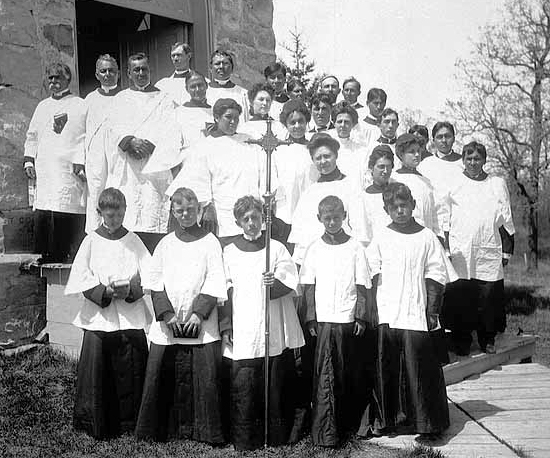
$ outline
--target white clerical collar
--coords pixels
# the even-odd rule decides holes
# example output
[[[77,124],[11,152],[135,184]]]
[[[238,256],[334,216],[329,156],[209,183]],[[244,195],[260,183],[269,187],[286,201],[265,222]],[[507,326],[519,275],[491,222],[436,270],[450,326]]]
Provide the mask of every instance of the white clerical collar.
[[[186,74],[190,72],[190,69],[185,70],[179,71],[175,70],[174,73],[174,74],[178,75],[182,75]]]
[[[107,86],[101,85],[101,89],[106,93],[108,93],[112,91],[117,89],[117,85],[116,84],[113,86]]]
[[[224,86],[230,83],[230,78],[229,78],[225,80],[221,80],[215,79],[213,80],[218,84],[222,86]]]
[[[262,234],[260,230],[256,236],[252,237],[244,233],[243,232],[243,236],[246,240],[250,241],[253,241],[258,239],[260,238]]]
[[[436,157],[441,158],[439,159],[447,157],[452,154],[453,154],[454,151],[452,150],[448,153],[447,154],[443,154],[439,151],[437,150],[435,154],[436,154]]]
[[[69,94],[70,90],[71,89],[67,88],[65,90],[51,94],[54,99],[59,99]]]
[[[142,92],[146,90],[150,85],[150,81],[147,85],[141,87],[136,85],[133,86],[136,90]]]

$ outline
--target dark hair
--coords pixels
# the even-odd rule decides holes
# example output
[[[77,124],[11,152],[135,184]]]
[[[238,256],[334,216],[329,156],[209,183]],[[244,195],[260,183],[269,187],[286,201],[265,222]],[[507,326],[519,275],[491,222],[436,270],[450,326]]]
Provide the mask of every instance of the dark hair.
[[[96,69],[97,69],[100,62],[109,62],[115,66],[118,70],[118,64],[115,58],[108,54],[103,54],[99,55],[96,61]]]
[[[215,49],[212,53],[210,57],[210,64],[212,64],[213,58],[218,55],[224,57],[224,58],[228,58],[231,63],[233,69],[235,69],[234,58],[232,54],[230,52],[219,49]]]
[[[471,154],[475,152],[479,153],[483,158],[486,162],[487,157],[487,153],[486,149],[484,145],[478,142],[474,141],[473,141],[465,145],[464,146],[462,152],[462,158],[465,158],[465,156]]]
[[[50,63],[46,68],[46,74],[47,76],[51,74],[52,73],[59,74],[63,74],[68,81],[70,82],[72,79],[72,74],[70,69],[69,66],[61,62]]]
[[[382,112],[380,116],[380,119],[390,115],[394,115],[396,116],[398,121],[399,121],[399,117],[398,112],[391,108],[385,108]]]
[[[367,94],[367,103],[369,103],[376,99],[379,99],[385,104],[387,100],[387,96],[386,92],[382,89],[378,88],[370,88]]]
[[[199,72],[194,70],[190,70],[185,77],[185,83],[186,87],[191,79],[194,78],[199,77],[203,79],[206,84],[206,79],[204,75],[203,74]]]
[[[331,78],[335,79],[339,87],[340,84],[339,79],[334,75],[330,74],[322,77],[319,82],[319,87],[321,87],[323,82],[327,79]]]
[[[395,146],[396,155],[401,159],[403,155],[409,146],[414,145],[419,145],[420,147],[420,142],[418,138],[414,134],[406,133],[399,136],[396,141]]]
[[[228,109],[236,109],[242,115],[242,107],[234,99],[228,98],[219,98],[215,103],[212,109],[213,115],[215,117],[219,117],[223,115]]]
[[[394,154],[389,145],[383,144],[375,147],[372,151],[369,157],[368,164],[368,169],[373,169],[377,161],[382,158],[386,158],[391,161],[392,167],[394,166]]]
[[[269,65],[265,68],[263,73],[266,79],[267,78],[273,74],[280,72],[286,77],[287,71],[286,67],[280,63],[276,62]]]
[[[305,89],[306,89],[305,85],[301,80],[294,78],[287,82],[287,90],[288,92],[292,92],[296,86],[299,86]]]
[[[129,69],[131,62],[136,61],[143,60],[147,60],[148,62],[148,56],[143,52],[138,52],[129,56],[127,61],[128,67]]]
[[[334,123],[336,120],[338,115],[343,113],[345,114],[349,114],[352,119],[352,122],[354,126],[358,123],[358,114],[356,110],[347,101],[343,100],[333,106],[331,116]]]
[[[309,123],[311,119],[311,114],[305,103],[301,100],[297,99],[292,99],[283,104],[282,110],[280,114],[279,119],[282,124],[286,126],[288,118],[292,113],[297,112],[303,114],[307,122]]]
[[[238,199],[235,203],[233,209],[233,215],[237,221],[247,212],[252,210],[256,210],[263,214],[263,205],[261,201],[251,195],[247,195]]]
[[[386,208],[394,204],[397,199],[412,202],[414,201],[412,194],[409,188],[405,184],[398,182],[390,182],[384,190],[382,194],[383,202]]]
[[[325,146],[335,153],[337,157],[340,147],[340,143],[334,138],[330,135],[324,132],[315,133],[310,140],[307,145],[308,150],[311,156],[312,156],[319,147]]]
[[[353,83],[357,85],[358,86],[358,90],[361,91],[361,86],[360,82],[354,77],[352,76],[344,80],[342,87],[343,88],[349,83]]]
[[[176,49],[179,47],[182,47],[185,53],[188,54],[192,52],[192,50],[189,44],[188,43],[180,42],[175,42],[171,47],[171,53]]]
[[[437,133],[440,129],[445,128],[449,129],[454,137],[456,136],[454,127],[450,122],[446,121],[440,121],[435,124],[432,129],[432,138],[436,138],[435,137]]]
[[[318,213],[320,216],[323,212],[333,210],[333,211],[338,210],[345,212],[344,202],[339,197],[332,195],[330,195],[325,197],[319,202],[318,207]]]
[[[264,82],[261,82],[254,84],[250,90],[248,90],[248,98],[251,104],[252,104],[255,98],[258,93],[263,91],[267,92],[270,96],[273,101],[274,97],[274,91],[272,87],[268,84]],[[252,111],[252,106],[251,109]]]
[[[190,202],[194,202],[199,204],[198,199],[194,191],[189,188],[183,187],[179,187],[181,188],[176,189],[170,199],[171,201],[171,209],[174,203],[181,205],[184,199]]]
[[[321,102],[322,103],[327,103],[331,108],[334,102],[333,97],[326,93],[318,93],[313,96],[313,97],[311,101],[311,107],[314,108],[318,108]]]
[[[419,134],[428,141],[429,141],[429,133],[427,127],[423,125],[417,124],[416,124],[409,128],[408,133],[413,134],[417,133]]]
[[[98,198],[98,202],[97,206],[98,210],[102,211],[108,209],[115,209],[126,208],[126,200],[124,194],[118,189],[110,187],[103,190]]]

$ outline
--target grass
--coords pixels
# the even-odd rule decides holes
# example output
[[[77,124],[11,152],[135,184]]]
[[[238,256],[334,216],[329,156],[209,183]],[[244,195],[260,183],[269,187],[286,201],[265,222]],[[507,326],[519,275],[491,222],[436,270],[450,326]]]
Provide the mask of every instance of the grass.
[[[26,353],[8,357],[0,357],[0,458],[159,458],[179,457],[231,458],[235,457],[306,458],[366,457],[373,458],[445,458],[441,453],[428,447],[417,446],[408,450],[398,450],[388,449],[371,444],[367,441],[352,440],[338,449],[327,449],[314,446],[308,438],[295,445],[250,452],[237,452],[230,446],[217,448],[191,441],[174,441],[163,444],[139,442],[129,435],[108,441],[97,441],[84,434],[72,430],[71,424],[76,366],[74,361],[48,347],[42,347]]]

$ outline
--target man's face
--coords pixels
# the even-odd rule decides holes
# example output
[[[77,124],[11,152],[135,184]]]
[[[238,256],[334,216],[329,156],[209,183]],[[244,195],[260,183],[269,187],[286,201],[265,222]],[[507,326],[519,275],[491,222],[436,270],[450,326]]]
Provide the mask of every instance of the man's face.
[[[141,88],[143,88],[150,84],[150,69],[149,64],[147,59],[141,59],[139,60],[131,61],[129,65],[128,74],[129,78],[134,86]]]
[[[174,217],[182,228],[187,228],[192,226],[197,223],[198,212],[199,210],[199,206],[198,202],[186,199],[182,199],[181,203],[173,202],[172,207],[172,213]]]
[[[183,46],[179,46],[173,50],[170,57],[176,71],[185,71],[189,69],[190,62],[191,56],[192,58],[192,53],[187,53],[184,51]]]
[[[119,73],[118,66],[110,61],[106,61],[102,60],[97,65],[95,74],[96,78],[102,86],[111,87],[115,86],[117,84]]]
[[[405,200],[397,198],[393,203],[386,207],[386,205],[384,208],[386,212],[390,217],[395,224],[402,225],[407,225],[411,220],[413,211],[415,207],[415,201]]]
[[[192,100],[196,101],[201,102],[206,99],[207,86],[206,82],[202,77],[198,76],[194,76],[187,81],[186,85],[186,89],[190,96]]]
[[[219,118],[215,118],[216,123],[217,121],[218,129],[225,135],[231,135],[235,134],[239,123],[239,114],[238,110],[233,108],[228,108]]]
[[[377,186],[384,187],[388,182],[392,172],[393,166],[392,161],[386,157],[382,157],[377,160],[372,169],[372,175],[373,181]]]
[[[441,127],[436,133],[433,139],[435,145],[439,152],[446,154],[451,153],[455,138],[451,130],[446,127]]]
[[[214,78],[220,80],[224,80],[229,79],[233,71],[233,67],[229,58],[225,56],[217,54],[213,57],[211,67],[212,65],[212,73]]]
[[[331,112],[331,106],[326,103],[321,101],[317,105],[312,107],[312,117],[317,127],[325,127],[329,124]]]
[[[282,71],[278,71],[278,72],[271,74],[267,77],[267,82],[273,89],[277,94],[281,93],[284,89],[285,79],[285,77]]]
[[[345,84],[343,88],[343,96],[346,101],[353,105],[357,102],[358,97],[360,94],[360,92],[358,84],[352,81]]]
[[[114,232],[121,227],[124,219],[126,207],[122,207],[120,208],[107,208],[103,210],[98,209],[98,213],[102,216],[104,226],[107,227],[110,232]]]
[[[380,122],[380,130],[382,135],[387,138],[390,139],[394,138],[399,124],[398,119],[396,115],[392,113],[382,118]]]
[[[332,94],[335,100],[339,93],[340,93],[340,89],[338,81],[334,78],[332,77],[328,77],[322,81],[320,88],[320,92]]]
[[[331,149],[326,146],[319,146],[312,155],[312,160],[315,166],[321,175],[329,174],[335,170],[337,165],[337,154],[332,151]]]
[[[375,118],[379,118],[385,107],[385,102],[383,102],[381,98],[376,98],[367,103],[367,106],[369,110],[370,115]]]
[[[475,177],[480,174],[483,170],[483,166],[486,161],[482,155],[478,151],[474,151],[468,154],[463,157],[463,161],[467,175],[471,177]]]
[[[415,143],[407,146],[400,159],[404,167],[415,170],[421,162],[421,157],[420,146]]]
[[[321,213],[317,215],[318,219],[325,227],[325,231],[331,234],[335,234],[339,232],[346,217],[346,212],[341,208],[336,208],[334,209],[324,209]]]
[[[352,129],[354,125],[353,120],[350,114],[346,113],[340,113],[336,118],[335,123],[334,121],[336,131],[339,138],[349,138]]]
[[[58,71],[52,71],[47,74],[48,86],[49,91],[53,94],[61,92],[68,88],[70,81],[62,72]]]
[[[261,230],[262,226],[263,216],[261,212],[256,209],[252,209],[244,213],[236,222],[237,225],[243,229],[244,234],[252,238],[257,237]]]

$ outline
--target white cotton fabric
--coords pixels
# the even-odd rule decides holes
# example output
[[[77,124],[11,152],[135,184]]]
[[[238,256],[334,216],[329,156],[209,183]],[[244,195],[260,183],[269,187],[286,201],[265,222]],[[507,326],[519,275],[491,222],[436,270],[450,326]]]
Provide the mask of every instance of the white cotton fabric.
[[[149,280],[149,273],[151,257],[147,249],[138,237],[134,233],[129,232],[119,240],[109,240],[93,232],[85,237],[72,264],[70,275],[65,290],[65,295],[81,293],[101,284],[106,286],[114,281],[123,280],[130,280],[135,274],[139,273],[143,287],[147,287]],[[147,329],[152,320],[152,313],[143,297],[132,303],[128,303],[122,299],[113,298],[109,306],[102,308],[91,301],[85,299],[73,322],[75,326],[83,329],[109,332],[128,329]]]
[[[171,168],[182,163],[184,149],[187,145],[176,119],[173,103],[166,94],[160,91],[144,92],[127,89],[117,94],[114,103],[115,109],[113,114],[106,122],[103,138],[107,161],[107,177],[106,188],[111,186],[121,190],[126,198],[127,206],[124,224],[129,230],[152,233],[166,233],[169,213],[169,200],[165,193],[172,180]],[[138,160],[131,158],[118,147],[121,140],[128,135],[151,141],[156,146],[154,152],[148,159]]]
[[[206,294],[217,298],[221,301],[227,300],[227,292],[221,246],[215,235],[209,234],[198,240],[190,242],[180,241],[173,232],[163,238],[155,249],[152,262],[150,289],[156,291],[166,290],[167,295],[174,309],[175,316],[179,323],[186,323],[192,315],[192,304],[199,294]],[[197,338],[174,338],[173,334],[164,321],[153,321],[149,333],[149,341],[161,345],[186,344],[206,344],[220,339],[218,324],[218,312],[216,306],[208,318],[203,321],[201,331]]]
[[[359,122],[353,128],[350,135],[351,138],[356,141],[364,144],[369,145],[377,140],[381,135],[379,127],[365,122],[362,120],[366,117],[362,115],[358,111],[359,117]],[[368,108],[364,107],[361,111],[366,109],[368,113]],[[369,156],[372,151],[372,148],[368,154]]]
[[[262,274],[265,270],[265,249],[253,252],[246,252],[237,248],[233,243],[224,248],[224,263],[229,287],[233,287],[233,348],[223,348],[224,356],[237,360],[259,358],[265,356],[265,291]],[[269,356],[279,356],[286,348],[298,348],[304,345],[304,339],[294,304],[293,295],[289,294],[280,298],[270,301],[270,325]],[[270,260],[270,270],[274,272],[275,278],[291,289],[296,290],[298,283],[298,275],[296,267],[284,245],[277,241],[271,239]]]
[[[503,278],[502,255],[502,244],[498,228],[502,225],[511,236],[515,233],[510,204],[510,200],[506,183],[502,178],[495,176],[489,176],[481,181],[472,180],[462,173],[447,195],[446,203],[450,217],[449,242],[451,254],[451,261],[460,278],[467,279],[475,279],[487,281],[496,281]]]
[[[85,132],[85,104],[83,99],[70,93],[58,100],[50,97],[40,102],[37,106],[29,124],[24,147],[24,155],[35,159],[36,185],[33,208],[38,209],[77,214],[84,214],[86,205],[86,185],[73,172],[73,164],[85,164],[84,150]],[[53,129],[55,115],[67,113],[67,121],[61,133],[55,133]]]
[[[364,285],[367,289],[371,287],[371,277],[365,249],[362,244],[350,237],[346,243],[335,245],[328,244],[321,239],[314,241],[307,249],[300,272],[300,281],[302,285],[315,284],[315,309],[318,322],[343,323],[355,322],[355,309],[357,298],[357,290],[356,285]]]
[[[340,143],[340,148],[338,152],[337,165],[341,172],[347,177],[360,193],[365,189],[369,180],[367,172],[368,168],[367,165],[369,153],[366,144],[349,138],[339,138],[336,134],[336,129],[329,131],[334,133],[334,138]]]
[[[391,328],[420,331],[427,331],[426,313],[427,299],[425,280],[429,278],[443,285],[456,280],[457,276],[450,264],[446,262],[443,247],[433,232],[425,228],[414,234],[403,234],[388,228],[383,228],[375,236],[367,249],[369,266],[372,276],[379,274],[376,299],[379,319],[379,324],[388,324]]]
[[[174,74],[172,75],[161,79],[154,85],[163,92],[167,93],[176,105],[176,106],[180,106],[184,103],[190,100],[190,96],[186,89],[186,78],[174,78]]]
[[[214,122],[211,108],[195,107],[189,107],[181,106],[176,109],[176,119],[189,144],[190,147],[199,141],[205,138],[204,131],[208,122],[210,124]]]
[[[384,209],[382,193],[377,193],[373,194],[365,192],[361,195],[368,220],[371,222],[373,235],[375,235],[383,228],[387,227],[392,221],[391,219]]]
[[[246,122],[249,118],[249,108],[248,93],[246,89],[236,84],[234,87],[225,87],[215,88],[208,86],[207,91],[207,99],[209,104],[213,107],[216,101],[222,98],[229,98],[235,100],[242,108],[242,119]]]

